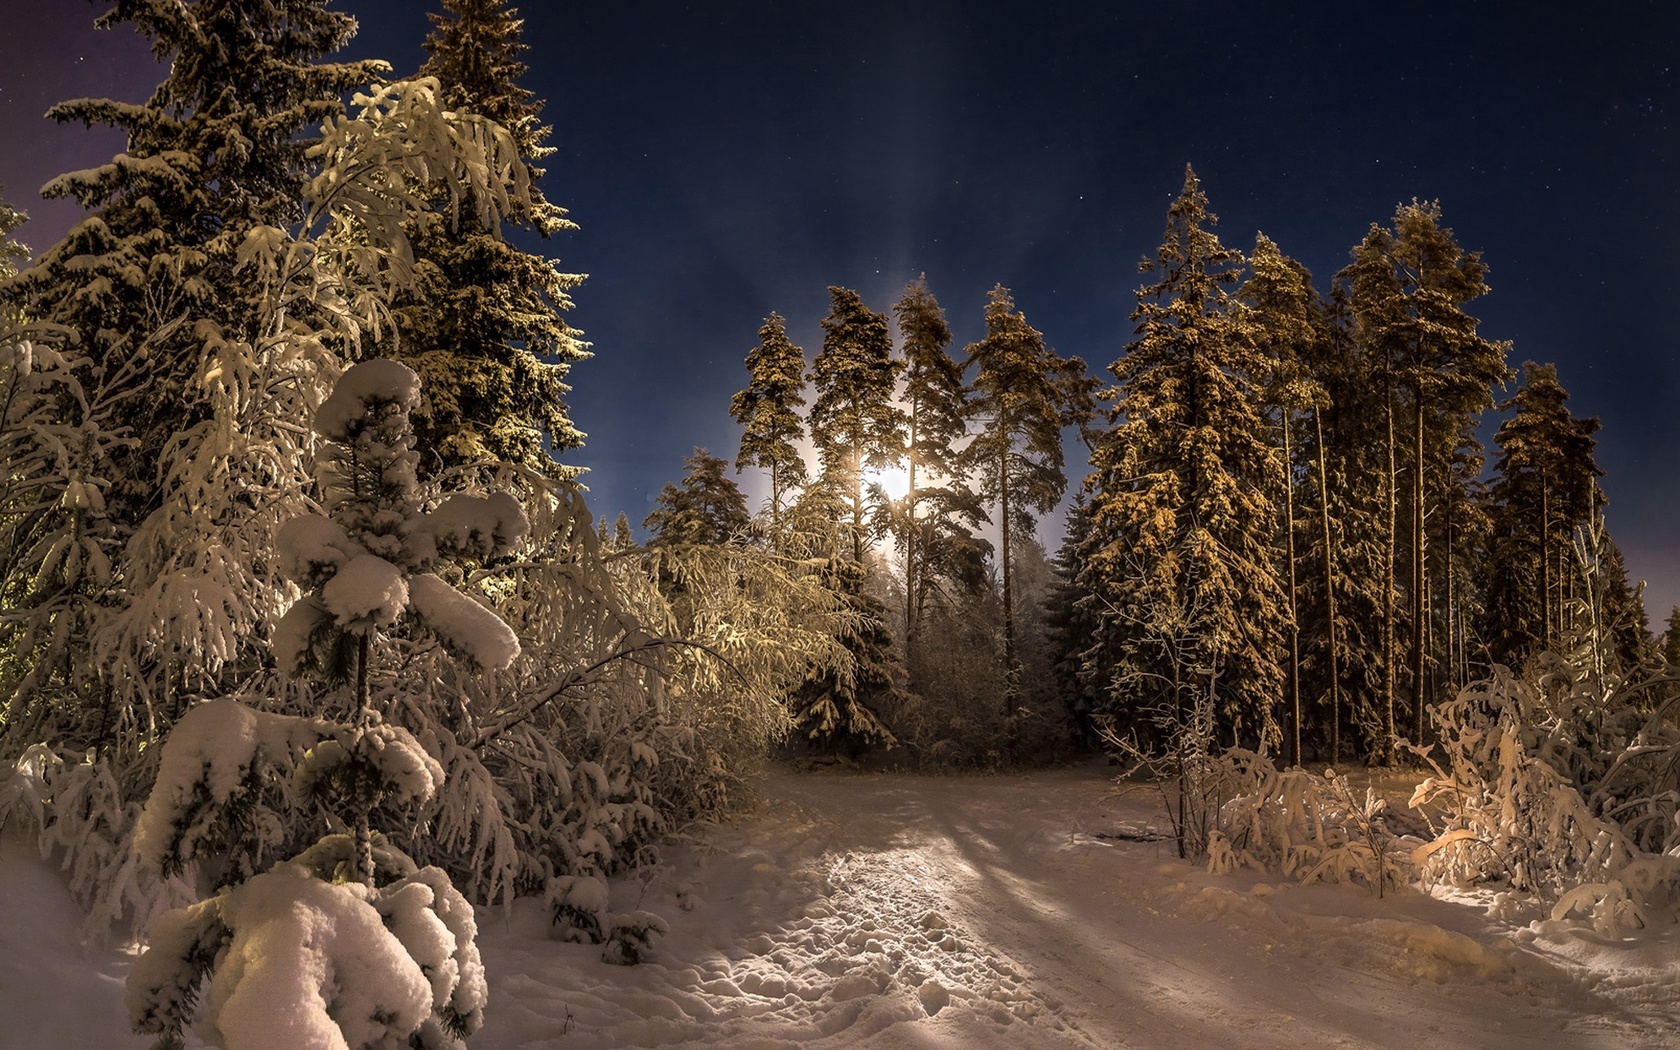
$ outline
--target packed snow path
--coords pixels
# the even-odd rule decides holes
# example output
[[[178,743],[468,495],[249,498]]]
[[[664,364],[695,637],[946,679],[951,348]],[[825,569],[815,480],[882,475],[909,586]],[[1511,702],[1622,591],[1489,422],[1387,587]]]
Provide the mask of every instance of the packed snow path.
[[[772,775],[756,812],[670,847],[658,872],[613,885],[613,909],[656,911],[672,925],[653,962],[626,968],[600,962],[600,947],[553,940],[540,901],[480,911],[481,943],[493,990],[486,1027],[471,1040],[472,1050],[577,1050],[596,1047],[877,1048],[1129,1047],[1150,1050],[1299,1047],[1655,1050],[1680,1046],[1680,941],[1672,929],[1613,945],[1580,933],[1534,936],[1527,912],[1492,920],[1482,907],[1402,891],[1379,901],[1361,886],[1299,886],[1253,875],[1214,878],[1174,858],[1169,842],[1150,839],[1161,823],[1158,797],[1146,790],[1114,798],[1103,766],[1019,776],[942,778],[834,773]],[[0,1046],[146,1047],[124,1031],[120,984],[128,956],[83,945],[57,877],[14,840],[0,859],[0,986]]]
[[[615,886],[614,907],[660,910],[673,925],[656,963],[625,971],[597,964],[590,949],[560,948],[541,939],[540,914],[486,919],[482,940],[492,980],[492,1018],[474,1046],[528,1050],[582,1046],[877,1047],[1133,1047],[1160,1050],[1280,1047],[1624,1048],[1680,1046],[1671,937],[1622,946],[1520,940],[1480,909],[1404,891],[1379,901],[1361,886],[1302,887],[1249,877],[1215,878],[1175,859],[1167,841],[1149,841],[1161,811],[1152,791],[1114,797],[1102,766],[1017,777],[939,777],[778,773],[764,786],[764,807],[747,820],[700,835],[650,884]]]

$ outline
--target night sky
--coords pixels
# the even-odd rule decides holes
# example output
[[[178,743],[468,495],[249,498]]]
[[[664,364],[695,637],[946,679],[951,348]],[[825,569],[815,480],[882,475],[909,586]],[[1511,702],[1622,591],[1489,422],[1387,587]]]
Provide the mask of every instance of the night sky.
[[[573,415],[590,436],[581,454],[596,514],[641,519],[694,445],[733,458],[739,434],[726,409],[763,316],[783,312],[794,340],[815,356],[830,283],[854,287],[882,311],[923,271],[963,345],[979,337],[985,292],[1001,281],[1055,349],[1103,369],[1129,341],[1138,260],[1155,249],[1187,161],[1196,167],[1228,245],[1249,249],[1259,229],[1311,268],[1322,290],[1372,222],[1388,223],[1398,202],[1436,198],[1462,246],[1484,253],[1494,292],[1472,306],[1487,336],[1514,342],[1510,363],[1555,362],[1577,415],[1598,415],[1610,527],[1659,622],[1679,599],[1680,322],[1674,262],[1680,255],[1680,3],[1411,4],[818,3],[526,3],[529,77],[555,130],[545,189],[583,228],[548,245],[566,269],[590,273],[571,315],[598,355],[573,369]],[[38,250],[63,235],[75,209],[36,200],[36,189],[54,174],[107,160],[121,140],[41,120],[50,103],[87,94],[142,100],[163,75],[133,32],[95,33],[93,4],[0,0],[0,179],[11,202],[36,216],[21,236]],[[424,0],[343,0],[364,26],[350,54],[386,58],[402,75],[423,61]],[[1062,525],[1058,516],[1043,530],[1052,548]]]

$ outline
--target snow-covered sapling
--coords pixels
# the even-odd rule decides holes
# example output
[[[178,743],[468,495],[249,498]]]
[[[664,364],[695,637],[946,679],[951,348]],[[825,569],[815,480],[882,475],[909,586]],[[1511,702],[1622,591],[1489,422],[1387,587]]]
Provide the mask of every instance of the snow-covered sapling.
[[[282,671],[350,691],[348,720],[272,714],[226,699],[189,709],[170,737],[136,838],[143,859],[166,872],[230,849],[260,860],[260,850],[234,840],[273,834],[274,822],[252,818],[257,800],[319,801],[349,833],[329,834],[302,854],[259,873],[235,867],[235,882],[208,899],[164,915],[151,929],[151,945],[129,977],[129,1007],[135,1027],[174,1047],[196,1013],[204,1037],[231,1050],[271,1047],[451,1047],[480,1026],[486,990],[471,907],[439,868],[422,868],[372,832],[369,814],[385,799],[423,804],[442,786],[443,768],[404,727],[385,724],[369,699],[370,664],[377,634],[405,619],[434,635],[445,649],[481,669],[501,670],[520,653],[516,636],[495,613],[457,591],[431,571],[442,560],[465,557],[483,561],[506,553],[528,530],[520,505],[508,495],[450,497],[428,513],[417,482],[408,413],[419,401],[419,379],[405,365],[376,359],[349,368],[316,416],[313,427],[326,444],[317,460],[323,515],[304,515],[282,526],[276,544],[280,568],[306,591],[274,628],[273,651]]]
[[[617,965],[636,965],[651,958],[656,940],[669,932],[669,925],[657,915],[643,910],[614,915],[602,953],[602,961]]]

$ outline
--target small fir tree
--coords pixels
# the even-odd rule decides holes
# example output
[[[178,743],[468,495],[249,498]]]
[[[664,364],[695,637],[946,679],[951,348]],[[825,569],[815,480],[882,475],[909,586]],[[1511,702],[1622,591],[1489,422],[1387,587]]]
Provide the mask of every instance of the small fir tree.
[[[295,1035],[298,1045],[453,1047],[482,1024],[486,988],[471,907],[439,868],[421,868],[372,831],[373,813],[388,800],[424,803],[442,786],[443,769],[406,728],[384,722],[369,693],[378,636],[406,620],[458,657],[487,672],[505,668],[519,653],[518,639],[495,613],[455,589],[432,571],[453,560],[490,561],[507,553],[528,531],[523,510],[506,492],[480,498],[454,494],[426,512],[417,479],[409,413],[419,400],[415,373],[396,361],[370,360],[348,370],[315,416],[314,429],[326,443],[317,467],[325,515],[294,517],[279,533],[276,553],[284,572],[306,591],[273,631],[273,653],[283,672],[349,692],[347,718],[271,714],[228,699],[192,707],[167,740],[157,780],[135,833],[140,857],[165,873],[230,850],[237,859],[216,896],[160,917],[151,930],[151,945],[129,974],[129,1009],[136,1028],[174,1046],[197,1014],[206,1039],[229,1050],[268,1044],[276,1024]],[[328,834],[296,857],[261,871],[257,862],[279,823],[256,815],[288,773],[295,803],[315,806],[350,833]]]
[[[666,484],[656,500],[656,506],[642,524],[650,533],[649,546],[721,545],[743,535],[751,522],[744,495],[727,474],[727,460],[713,456],[704,448],[696,448],[692,455],[684,459],[686,472],[680,486]]]

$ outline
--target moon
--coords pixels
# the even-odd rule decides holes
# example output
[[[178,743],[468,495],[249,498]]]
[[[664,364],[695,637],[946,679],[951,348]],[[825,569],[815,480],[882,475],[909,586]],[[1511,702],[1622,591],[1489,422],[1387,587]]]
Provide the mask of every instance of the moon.
[[[908,491],[909,485],[907,473],[902,467],[894,466],[885,468],[870,468],[864,471],[864,481],[866,486],[878,485],[891,500],[902,500]]]

